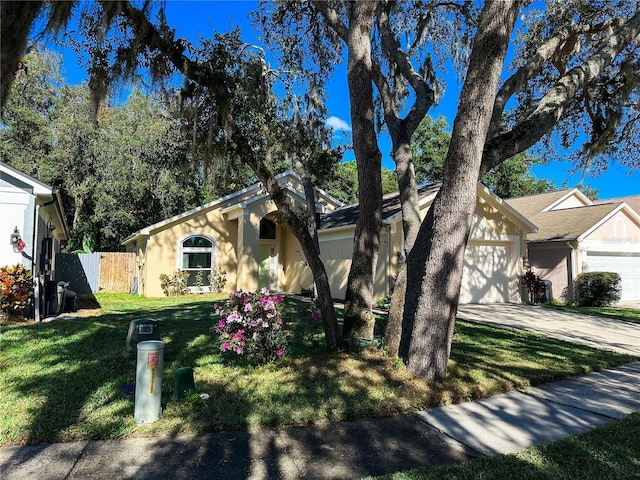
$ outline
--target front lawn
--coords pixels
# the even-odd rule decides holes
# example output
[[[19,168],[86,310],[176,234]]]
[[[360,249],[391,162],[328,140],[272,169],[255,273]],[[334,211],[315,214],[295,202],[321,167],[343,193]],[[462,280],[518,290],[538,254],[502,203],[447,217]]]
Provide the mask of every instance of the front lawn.
[[[638,308],[613,306],[609,307],[583,307],[571,305],[555,304],[544,304],[545,307],[571,312],[621,320],[640,324],[640,304]]]
[[[166,299],[148,299],[125,295],[102,294],[96,296],[103,310],[93,316],[37,324],[2,326],[0,337],[0,445],[160,435],[183,432],[200,433],[211,431],[320,423],[339,420],[413,412],[417,409],[492,395],[518,387],[538,384],[630,362],[632,357],[549,339],[529,333],[464,322],[457,324],[447,381],[429,383],[410,377],[402,367],[375,348],[328,356],[313,331],[314,324],[304,302],[287,299],[286,320],[294,326],[294,341],[288,358],[278,364],[254,368],[238,361],[238,357],[222,355],[209,328],[217,322],[214,312],[214,297],[194,296]],[[122,358],[129,322],[138,318],[153,318],[159,322],[162,339],[165,343],[162,418],[151,425],[137,426],[133,420],[134,400],[122,396],[121,387],[133,382],[134,364]],[[209,394],[209,400],[195,398],[178,401],[174,398],[174,371],[183,366],[194,367],[197,392]]]

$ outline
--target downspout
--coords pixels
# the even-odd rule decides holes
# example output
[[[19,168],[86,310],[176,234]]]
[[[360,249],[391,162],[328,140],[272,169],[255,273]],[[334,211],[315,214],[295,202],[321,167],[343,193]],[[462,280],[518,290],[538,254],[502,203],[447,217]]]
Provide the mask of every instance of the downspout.
[[[38,228],[38,223],[40,205],[37,202],[37,198],[34,194],[34,203],[35,203],[33,224],[32,245],[31,249],[32,253],[31,258],[31,267],[32,277],[34,280],[34,322],[40,322],[40,289],[41,281],[39,273],[36,276],[36,244]]]
[[[38,237],[39,213],[40,208],[48,206],[56,202],[56,193],[52,191],[53,196],[52,200],[41,205],[37,201],[37,196],[34,196],[36,207],[34,210],[34,222],[32,248],[32,276],[37,279],[34,285],[34,319],[36,322],[40,322],[40,316],[41,294],[44,288],[40,288],[44,285],[44,280],[41,275],[38,266],[37,276],[35,275],[37,263],[36,256],[37,249],[36,244]]]

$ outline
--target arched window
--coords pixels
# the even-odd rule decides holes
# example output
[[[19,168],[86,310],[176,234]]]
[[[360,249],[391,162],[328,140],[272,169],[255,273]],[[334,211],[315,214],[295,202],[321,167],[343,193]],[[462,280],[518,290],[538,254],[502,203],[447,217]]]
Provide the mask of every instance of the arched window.
[[[201,236],[191,236],[182,241],[181,245],[182,269],[190,273],[187,282],[187,286],[209,286],[209,277],[212,268],[216,266],[217,260],[213,242],[208,238]]]
[[[262,218],[260,222],[259,231],[259,238],[262,240],[276,240],[276,224],[272,221],[266,218]]]

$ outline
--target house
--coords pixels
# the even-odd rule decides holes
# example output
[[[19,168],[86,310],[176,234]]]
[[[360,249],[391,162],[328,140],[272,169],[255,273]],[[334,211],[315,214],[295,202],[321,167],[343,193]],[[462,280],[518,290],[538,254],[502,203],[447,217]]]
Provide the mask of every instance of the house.
[[[68,239],[69,231],[67,226],[60,196],[56,189],[29,176],[0,161],[0,208],[2,212],[0,223],[0,234],[5,237],[0,242],[0,266],[14,265],[20,263],[30,270],[36,280],[34,290],[34,318],[38,320],[47,314],[47,306],[45,300],[47,293],[45,289],[54,278],[55,268],[55,253],[60,251],[61,243]]]
[[[259,182],[251,186],[186,212],[137,231],[122,242],[126,249],[136,253],[138,269],[138,292],[146,296],[156,297],[163,295],[159,279],[161,274],[169,274],[177,269],[191,272],[187,284],[191,289],[198,289],[198,278],[204,286],[208,285],[208,275],[212,270],[221,269],[226,272],[228,290],[256,291],[264,286],[274,291],[299,291],[301,285],[310,286],[311,276],[297,239],[285,226],[277,222],[276,206]],[[276,177],[280,185],[288,194],[293,204],[305,209],[306,202],[299,176],[290,171]],[[343,204],[322,190],[316,189],[316,211],[321,214],[339,208]]]
[[[536,274],[552,283],[553,296],[567,301],[574,299],[574,282],[580,273],[590,271],[608,271],[620,274],[622,286],[622,301],[640,300],[640,215],[623,199],[602,200],[594,203],[577,189],[571,189],[505,200],[506,202],[535,224],[539,231],[528,236],[529,262]],[[637,206],[637,197],[631,197],[630,202]]]
[[[312,287],[313,279],[297,240],[284,224],[277,223],[276,207],[259,183],[242,190],[138,231],[123,241],[126,250],[135,252],[137,257],[139,293],[148,296],[163,296],[159,276],[180,269],[191,273],[187,284],[195,291],[208,284],[207,275],[213,269],[223,269],[227,275],[227,290],[254,291],[265,286],[273,291],[296,292]],[[466,303],[517,302],[521,300],[519,280],[523,267],[522,259],[526,254],[526,235],[535,230],[534,225],[483,186],[478,184],[478,201],[475,218],[465,259],[464,282],[460,300]],[[316,210],[321,222],[319,233],[320,248],[334,298],[344,298],[351,259],[358,205],[345,206],[322,190],[316,189]],[[402,259],[402,228],[399,197],[397,193],[384,196],[383,225],[375,288],[376,298],[390,293]],[[281,186],[288,192],[293,204],[304,206],[304,193],[298,176],[291,171],[276,176]],[[438,190],[438,185],[419,188],[421,214],[425,215]]]

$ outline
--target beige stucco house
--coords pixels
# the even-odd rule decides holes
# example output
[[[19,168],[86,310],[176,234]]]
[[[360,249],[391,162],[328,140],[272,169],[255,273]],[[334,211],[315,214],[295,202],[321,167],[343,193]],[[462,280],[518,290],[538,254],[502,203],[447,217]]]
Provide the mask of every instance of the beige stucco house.
[[[122,242],[127,250],[136,252],[138,260],[140,293],[149,296],[162,296],[159,276],[179,268],[195,273],[199,270],[222,269],[227,273],[227,290],[254,291],[262,287],[284,292],[299,292],[312,286],[312,277],[297,240],[285,226],[273,221],[276,208],[260,184],[256,184],[243,190],[136,232]],[[522,259],[526,256],[526,235],[535,230],[534,225],[479,184],[475,220],[465,258],[465,268],[461,300],[465,303],[482,303],[520,301],[519,277],[523,267]],[[322,190],[316,190],[316,208],[321,220],[319,235],[321,253],[335,298],[344,298],[351,259],[358,205],[345,206]],[[376,297],[381,297],[390,292],[402,258],[402,233],[399,194],[391,194],[384,197],[383,225],[376,281]],[[295,173],[287,172],[276,177],[295,203],[303,205],[304,197],[299,177]],[[438,190],[438,185],[420,188],[421,215],[425,215]],[[194,285],[192,273],[188,284]]]
[[[593,202],[577,189],[572,189],[511,199],[505,201],[535,224],[539,230],[528,237],[529,262],[538,276],[551,281],[553,297],[567,301],[574,298],[574,281],[580,273],[590,271],[607,271],[620,273],[622,286],[622,301],[640,300],[640,215],[629,205],[637,201],[638,197],[630,197],[628,203],[622,199],[615,199]]]

